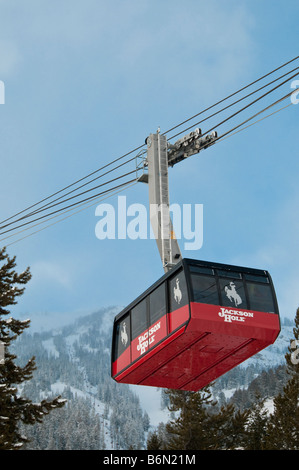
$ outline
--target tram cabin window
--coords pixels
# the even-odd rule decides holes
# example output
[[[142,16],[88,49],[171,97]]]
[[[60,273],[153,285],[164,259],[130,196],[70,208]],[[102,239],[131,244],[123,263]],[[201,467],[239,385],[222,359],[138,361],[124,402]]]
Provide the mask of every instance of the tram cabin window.
[[[231,274],[225,278],[219,278],[220,289],[221,295],[221,305],[229,307],[233,307],[248,308],[247,304],[244,286],[243,281],[240,277],[239,273],[236,273],[235,277],[232,277],[232,273],[228,273]]]
[[[193,293],[193,299],[195,302],[208,304],[219,305],[219,299],[217,286],[216,282],[216,278],[212,275],[199,274],[200,271],[195,270],[191,270],[191,277]],[[204,271],[205,268],[201,268],[202,272],[209,272],[213,273],[213,269],[207,269]]]
[[[149,301],[150,321],[150,325],[154,324],[154,323],[166,314],[166,300],[165,283],[163,283],[157,288],[149,295]]]
[[[128,314],[116,323],[114,347],[113,353],[114,359],[117,359],[125,350],[130,344],[130,315]]]
[[[269,280],[267,276],[265,274],[264,276],[260,275],[248,274],[246,272],[245,277],[245,279],[248,281],[252,281],[262,283],[269,284]]]
[[[238,272],[223,270],[219,270],[218,268],[217,273],[219,277],[224,277],[234,279],[241,279],[241,274]]]
[[[169,280],[169,286],[168,284],[169,292],[169,302],[170,312],[171,312],[185,305],[189,302],[186,280],[184,271],[180,271],[179,273],[176,273],[174,277]]]
[[[274,303],[273,296],[270,285],[265,284],[261,284],[253,282],[247,282],[247,287],[249,299],[250,307],[252,310],[273,313],[275,313],[275,308]]]
[[[144,299],[135,307],[131,310],[132,333],[132,339],[133,339],[140,335],[148,328],[147,321],[147,316],[146,299]]]

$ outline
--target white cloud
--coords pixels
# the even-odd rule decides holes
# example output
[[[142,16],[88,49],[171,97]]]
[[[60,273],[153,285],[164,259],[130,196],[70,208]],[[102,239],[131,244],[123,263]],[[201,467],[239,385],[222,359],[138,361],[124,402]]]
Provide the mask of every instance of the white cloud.
[[[1,39],[0,42],[0,78],[5,79],[13,74],[17,69],[21,61],[21,56],[17,43],[9,40],[5,40]]]
[[[281,316],[284,317],[294,318],[296,310],[299,306],[299,276],[298,272],[299,260],[299,221],[298,217],[299,197],[299,192],[295,187],[286,197],[285,201],[281,205],[271,226],[271,236],[260,245],[256,244],[255,252],[249,250],[245,253],[241,253],[233,260],[232,264],[243,265],[269,270],[273,280],[278,300]]]
[[[227,81],[239,79],[250,65],[254,43],[251,33],[253,22],[252,14],[243,6],[238,6],[232,9],[226,3],[216,2],[191,2],[186,1],[183,8],[181,3],[173,2],[166,2],[167,8],[162,6],[154,15],[150,4],[147,12],[142,11],[139,18],[134,17],[134,21],[129,21],[126,34],[119,43],[118,57],[124,66],[133,67],[142,73],[142,67],[146,67],[158,87],[163,86],[163,80],[167,77],[169,88],[183,83],[188,91],[188,85],[195,86],[201,84],[205,76],[208,83],[214,75],[214,82],[220,80]],[[199,90],[194,88],[195,93]]]
[[[72,282],[72,277],[70,272],[62,263],[47,261],[39,261],[32,264],[30,270],[32,274],[32,288],[38,284],[43,283],[41,284],[51,283],[51,285],[57,284],[62,287],[67,289],[71,288]]]

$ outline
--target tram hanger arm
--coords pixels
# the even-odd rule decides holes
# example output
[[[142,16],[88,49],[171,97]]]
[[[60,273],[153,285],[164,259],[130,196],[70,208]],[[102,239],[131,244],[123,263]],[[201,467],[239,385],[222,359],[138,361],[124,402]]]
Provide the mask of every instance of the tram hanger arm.
[[[150,215],[150,220],[159,251],[163,267],[165,272],[169,271],[182,257],[178,242],[175,235],[170,215],[169,204],[168,167],[171,166],[213,144],[217,136],[216,132],[206,135],[202,135],[201,129],[198,128],[178,140],[175,144],[171,145],[167,142],[167,138],[165,134],[160,135],[160,129],[154,134],[150,134],[146,140],[147,148],[147,159],[143,163],[143,167],[148,167],[148,173],[139,177],[139,181],[148,183],[149,189]]]
[[[168,166],[172,167],[177,163],[203,150],[214,144],[218,136],[216,131],[214,131],[209,134],[202,136],[201,129],[197,128],[196,129],[178,140],[173,144],[167,142]],[[148,183],[147,175],[145,173],[146,177],[142,177],[138,180],[140,181]],[[146,157],[143,163],[143,167],[148,167],[148,162]],[[144,140],[146,144],[149,137]]]
[[[196,129],[189,134],[180,139],[174,144],[168,144],[168,165],[173,167],[177,163],[189,157],[214,144],[217,137],[217,132],[215,131],[202,137],[201,129]]]

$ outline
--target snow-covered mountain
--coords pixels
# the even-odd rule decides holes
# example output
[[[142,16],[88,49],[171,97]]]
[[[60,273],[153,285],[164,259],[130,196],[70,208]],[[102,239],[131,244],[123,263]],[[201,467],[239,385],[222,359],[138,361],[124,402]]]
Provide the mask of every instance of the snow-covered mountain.
[[[27,330],[18,340],[15,346],[17,357],[22,362],[27,361],[32,355],[36,357],[37,370],[30,384],[24,386],[23,393],[35,400],[58,394],[67,398],[69,402],[80,401],[82,410],[85,405],[89,408],[93,420],[91,425],[99,430],[98,443],[94,442],[92,446],[109,449],[145,448],[147,432],[160,423],[169,421],[169,414],[166,407],[161,405],[163,398],[160,390],[152,387],[132,386],[118,384],[110,378],[110,350],[113,319],[119,308],[106,308],[80,318],[58,328],[40,332]],[[237,387],[244,388],[263,370],[285,363],[285,354],[292,338],[292,326],[283,324],[281,333],[275,344],[245,362],[225,377],[218,380],[215,386],[215,396],[224,395],[229,397]],[[79,423],[73,425],[76,433]]]
[[[290,341],[293,336],[293,329],[294,325],[291,325],[291,321],[285,320],[282,325],[280,334],[274,344],[271,345],[259,353],[245,361],[242,365],[242,367],[249,367],[251,364],[262,369],[267,369],[275,367],[278,365],[285,363],[285,355],[290,344]]]

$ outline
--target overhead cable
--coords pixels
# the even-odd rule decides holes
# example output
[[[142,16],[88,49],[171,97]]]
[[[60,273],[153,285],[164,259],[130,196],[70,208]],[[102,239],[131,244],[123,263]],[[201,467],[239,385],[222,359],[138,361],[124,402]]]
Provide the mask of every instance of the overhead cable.
[[[129,155],[143,148],[145,144],[139,146],[97,169],[85,176],[68,185],[35,203],[19,212],[4,220],[0,222],[2,224],[33,208],[81,182],[124,158]],[[292,59],[288,61],[264,75],[241,88],[235,92],[227,96],[216,103],[185,120],[173,127],[167,130],[164,134],[166,134],[188,122],[200,115],[213,108],[255,84],[298,59],[299,59],[299,56],[297,56]],[[265,85],[258,90],[257,90],[241,99],[244,99],[252,94],[269,85],[280,78],[282,78],[284,75]],[[226,106],[225,108],[210,116],[209,116],[202,121],[200,123],[215,115],[227,108]],[[186,129],[183,131],[170,138],[170,139],[186,131]],[[128,163],[136,157],[133,158],[124,163],[124,165]],[[91,183],[94,179],[84,184],[86,185]],[[73,192],[83,186],[83,185],[75,189],[71,192]],[[235,104],[239,101],[238,101],[228,106],[229,107]],[[195,123],[192,127],[198,125],[199,123]],[[286,73],[288,74],[292,72],[292,71]]]
[[[290,77],[274,87],[248,104],[238,110],[226,118],[209,129],[202,134],[202,136],[208,134],[213,130],[217,128],[226,122],[231,119],[258,102],[259,101],[282,86],[295,77],[299,75],[299,71]],[[184,133],[192,128],[199,125],[202,122],[200,121],[187,128],[182,131]],[[167,140],[169,140],[177,136],[178,135],[182,133],[180,131],[180,133],[173,136],[169,139]],[[293,90],[294,91],[290,92],[288,96],[289,96],[295,91]]]
[[[281,79],[293,72],[297,70],[299,71],[299,67],[299,66],[282,75],[268,83],[255,90],[224,107],[219,110],[208,116],[184,130],[169,138],[167,139],[170,140],[179,135],[194,127],[199,125],[226,110],[244,100]],[[284,84],[295,76],[299,74],[298,73],[294,75],[285,81],[280,85]],[[262,96],[262,97],[266,96],[266,94]],[[275,87],[272,91],[276,89]],[[280,86],[279,84],[278,87]],[[270,92],[271,94],[271,89]]]
[[[2,221],[1,223],[10,222],[5,225],[0,226],[1,230],[29,218],[35,217],[39,213],[47,211],[61,204],[65,203],[97,189],[107,184],[111,183],[132,173],[136,172],[136,168],[113,179],[78,193],[79,190],[95,181],[124,166],[136,159],[136,155],[127,160],[100,174],[88,181],[86,180],[135,152],[144,148],[145,144],[143,144],[117,158],[94,171],[35,203],[25,209]],[[189,127],[167,139],[169,140],[181,134],[224,111],[238,103],[296,71],[297,72],[251,102],[230,115],[204,133],[203,136],[227,122],[275,91],[293,78],[299,75],[298,66],[257,89],[251,92]],[[125,186],[135,181],[136,183],[136,178],[112,188],[58,209],[42,216],[16,226],[5,231],[0,232],[0,236],[7,233],[31,224],[37,221],[46,219],[61,212],[76,206],[80,204],[84,204],[112,191]],[[211,106],[189,118],[165,132],[165,134],[179,127],[241,92],[298,59],[298,56],[278,67]],[[292,92],[286,95],[223,134],[216,139],[214,143],[219,141],[262,113],[292,94]],[[73,187],[84,181],[86,182],[75,188]],[[64,194],[61,194],[71,188],[73,189]],[[56,196],[60,194],[60,196],[51,201]],[[13,221],[17,216],[22,216]]]
[[[295,92],[293,91],[290,92],[273,103],[272,103],[260,111],[256,113],[241,123],[235,126],[231,129],[223,134],[217,137],[214,142],[216,143],[217,141],[221,140],[226,136],[250,121],[258,116],[289,97]],[[280,109],[283,109],[293,104],[291,102],[290,104]]]
[[[93,175],[102,170],[117,162],[136,151],[142,148],[145,144],[144,144],[140,146],[117,158],[101,167],[85,176],[72,183],[57,191],[26,208],[19,212],[0,222],[1,224],[23,213],[53,197],[69,188]],[[134,157],[126,161],[124,164],[126,164],[130,162],[135,159],[135,155]]]
[[[54,211],[48,214],[46,214],[30,221],[24,223],[13,228],[7,230],[0,233],[0,235],[10,232],[27,225],[39,220],[46,218],[54,214],[61,212],[66,209],[73,207],[87,201],[89,201],[109,192],[113,190],[114,189],[120,188],[133,182],[137,180],[135,178],[131,180],[114,187],[106,190],[97,194],[84,199]]]
[[[190,117],[178,124],[164,132],[164,134],[166,134],[179,127],[213,108],[236,95],[255,84],[272,74],[284,67],[295,61],[299,59],[299,56],[297,56],[264,75],[236,91],[236,92],[232,93],[219,101],[203,110],[196,114]]]
[[[31,226],[9,235],[0,239],[0,242],[8,239],[9,238],[14,237],[21,233],[31,230],[32,228],[43,224],[50,220],[58,218],[58,217],[67,213],[72,211],[72,213],[51,223],[20,238],[10,243],[6,244],[6,246],[12,245],[29,237],[69,218],[89,208],[94,205],[115,195],[137,184],[137,179],[131,183],[132,184],[128,183],[121,188],[117,190],[115,189],[111,189],[111,193],[103,197],[103,196],[99,198],[97,197],[90,203],[85,202],[79,205],[80,209],[74,212],[74,208],[68,209],[51,217],[46,220],[41,221]]]
[[[50,204],[45,207],[39,209],[28,215],[22,217],[14,221],[0,227],[0,231],[1,230],[5,228],[29,217],[30,216],[31,217],[41,212],[43,212],[49,209],[57,206],[80,196],[87,193],[113,182],[124,177],[136,172],[136,169],[132,170],[133,171],[128,172],[110,180],[81,192],[70,197],[55,203],[54,202]],[[0,232],[0,236],[2,233],[6,233],[4,232]]]

